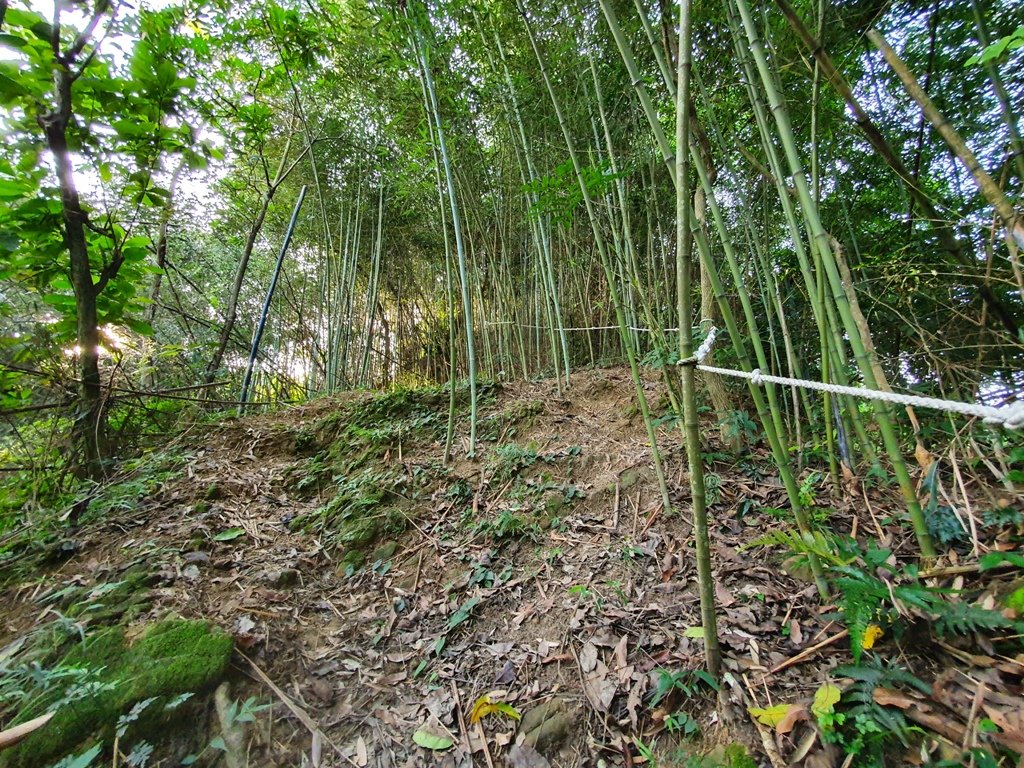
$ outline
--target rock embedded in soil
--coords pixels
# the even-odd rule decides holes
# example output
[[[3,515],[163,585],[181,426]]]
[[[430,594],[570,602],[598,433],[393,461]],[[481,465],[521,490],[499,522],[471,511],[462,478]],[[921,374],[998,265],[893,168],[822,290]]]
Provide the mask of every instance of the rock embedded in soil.
[[[370,558],[371,562],[385,561],[391,559],[397,552],[399,548],[399,544],[395,541],[388,541],[374,550]]]
[[[277,589],[285,589],[294,587],[298,585],[300,580],[299,570],[291,568],[268,570],[264,575],[263,579],[266,584],[272,588]]]
[[[531,747],[548,758],[554,756],[571,737],[576,714],[568,703],[559,698],[554,698],[528,711],[524,716],[520,725],[518,743]]]

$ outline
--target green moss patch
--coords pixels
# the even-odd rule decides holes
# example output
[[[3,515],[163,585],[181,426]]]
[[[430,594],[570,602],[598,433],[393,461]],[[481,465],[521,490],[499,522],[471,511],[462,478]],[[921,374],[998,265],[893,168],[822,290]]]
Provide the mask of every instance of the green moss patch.
[[[495,441],[511,439],[517,435],[519,428],[527,429],[535,425],[536,417],[544,411],[544,404],[538,400],[513,402],[510,407],[487,416],[481,420],[478,429],[479,439]]]
[[[233,648],[232,636],[201,621],[167,620],[153,625],[133,643],[128,643],[122,629],[114,628],[99,631],[74,646],[59,663],[62,668],[82,670],[72,687],[45,691],[35,702],[32,708],[19,714],[19,721],[28,720],[56,706],[56,713],[51,721],[16,747],[0,753],[0,768],[34,768],[52,763],[88,740],[111,742],[119,721],[142,702],[147,702],[130,722],[120,724],[131,729],[127,737],[143,738],[175,715],[174,701],[185,694],[208,689],[223,676]]]
[[[359,567],[364,561],[366,556],[380,541],[400,535],[408,525],[408,513],[402,508],[408,506],[408,500],[403,492],[406,488],[407,477],[399,473],[380,471],[363,470],[338,481],[334,496],[324,505],[306,514],[297,517],[289,524],[292,530],[316,532],[343,552],[343,561],[346,566]]]
[[[316,488],[325,480],[340,474],[349,474],[366,467],[402,444],[408,445],[417,441],[433,441],[442,438],[447,422],[449,394],[447,386],[392,390],[341,405],[338,410],[297,433],[295,437],[295,449],[298,454],[312,455],[303,470],[295,475],[294,485],[297,490]],[[477,387],[480,404],[493,401],[498,385],[480,381]],[[455,390],[457,411],[461,416],[467,410],[469,402],[469,388],[462,384]]]

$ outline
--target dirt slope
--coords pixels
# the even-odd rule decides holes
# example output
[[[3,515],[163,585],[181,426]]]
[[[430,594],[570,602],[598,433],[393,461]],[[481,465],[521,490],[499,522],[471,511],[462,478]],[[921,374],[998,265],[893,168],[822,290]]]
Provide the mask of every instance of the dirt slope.
[[[685,765],[685,755],[740,740],[767,759],[745,707],[808,698],[847,652],[837,642],[831,654],[771,675],[768,671],[842,629],[827,618],[812,586],[785,573],[768,551],[739,547],[783,524],[777,517],[785,497],[760,448],[717,468],[712,516],[721,634],[733,683],[724,693],[732,712],[721,711],[712,691],[687,671],[701,666],[701,642],[691,629],[699,624],[685,465],[676,431],[664,426],[661,444],[678,511],[663,510],[626,372],[609,370],[580,373],[562,395],[548,382],[496,386],[487,393],[480,432],[487,438],[474,462],[465,458],[464,444],[448,469],[441,465],[446,394],[389,399],[360,394],[211,426],[196,425],[122,484],[117,504],[99,497],[75,540],[70,559],[6,591],[0,647],[40,617],[48,595],[74,584],[87,591],[143,566],[149,589],[145,603],[127,617],[137,626],[169,614],[209,620],[233,633],[236,643],[231,695],[273,703],[245,732],[250,765],[394,766],[439,765],[583,766],[643,764],[644,746],[652,746],[661,765]],[[830,523],[838,531],[871,524],[867,508],[833,502]],[[486,694],[511,708],[491,708],[474,724],[474,705]],[[451,750],[431,751],[423,734],[455,741]],[[195,723],[198,743],[218,732],[211,721]],[[657,404],[660,387],[652,381],[647,395]]]

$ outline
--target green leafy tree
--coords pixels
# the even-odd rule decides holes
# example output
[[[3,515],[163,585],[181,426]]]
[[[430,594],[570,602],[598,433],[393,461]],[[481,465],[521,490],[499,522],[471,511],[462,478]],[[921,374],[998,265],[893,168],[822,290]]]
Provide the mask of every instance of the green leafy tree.
[[[0,42],[12,55],[0,63],[0,91],[5,139],[13,158],[0,163],[0,194],[6,204],[0,215],[6,236],[1,244],[2,276],[32,288],[57,314],[57,340],[73,346],[77,364],[78,404],[74,429],[80,474],[98,477],[109,454],[101,366],[104,325],[122,324],[148,331],[138,320],[142,304],[136,292],[146,272],[151,239],[137,224],[142,210],[167,205],[168,193],[155,181],[162,157],[192,148],[192,128],[176,113],[179,95],[193,85],[163,53],[172,16],[147,15],[123,18],[108,0],[99,0],[76,10],[58,1],[51,20],[29,10],[6,8]],[[118,61],[100,48],[105,38],[120,33],[138,37],[129,61]],[[82,195],[80,182],[87,167],[103,194]]]

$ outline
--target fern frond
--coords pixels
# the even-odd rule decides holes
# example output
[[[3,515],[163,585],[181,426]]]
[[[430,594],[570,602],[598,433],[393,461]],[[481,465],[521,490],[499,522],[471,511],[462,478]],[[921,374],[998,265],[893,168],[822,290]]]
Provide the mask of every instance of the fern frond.
[[[846,565],[851,561],[837,553],[837,547],[826,535],[819,531],[815,531],[806,538],[795,530],[780,530],[770,532],[742,547],[741,551],[756,546],[770,547],[775,546],[783,547],[792,553],[806,555],[814,554],[821,560],[838,567]]]
[[[936,631],[940,636],[952,634],[964,635],[979,631],[989,631],[1013,627],[1013,622],[997,611],[984,608],[978,605],[960,602],[949,603],[943,602],[934,623]]]
[[[869,624],[879,620],[882,606],[888,595],[888,590],[882,581],[860,573],[861,578],[845,577],[836,580],[836,586],[839,593],[839,604],[849,633],[853,658],[855,662],[859,662],[863,649],[863,640]]]

